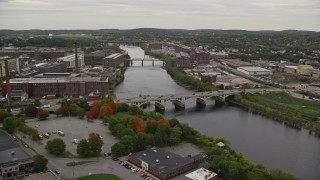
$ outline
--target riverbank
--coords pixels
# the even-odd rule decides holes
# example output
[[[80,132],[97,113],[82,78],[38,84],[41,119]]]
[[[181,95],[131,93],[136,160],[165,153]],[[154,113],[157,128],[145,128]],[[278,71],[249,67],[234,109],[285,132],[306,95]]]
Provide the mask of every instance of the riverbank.
[[[189,89],[195,90],[198,91],[209,91],[216,90],[215,86],[208,82],[202,82],[202,81],[191,76],[186,73],[181,69],[176,68],[174,58],[162,53],[156,53],[152,52],[148,49],[143,48],[146,54],[153,57],[164,60],[164,65],[163,67],[167,72],[177,83],[178,84]]]
[[[304,128],[310,131],[315,133],[320,134],[320,103],[295,98],[286,93],[274,93],[270,94],[264,94],[236,95],[231,99],[229,99],[230,102],[241,106],[248,109],[252,109],[265,115],[284,122],[289,126],[297,128]]]

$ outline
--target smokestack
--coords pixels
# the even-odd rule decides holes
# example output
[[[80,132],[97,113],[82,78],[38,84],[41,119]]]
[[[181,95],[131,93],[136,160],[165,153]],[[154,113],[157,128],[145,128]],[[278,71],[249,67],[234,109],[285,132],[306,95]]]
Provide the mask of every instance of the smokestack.
[[[78,65],[79,67],[78,62],[78,52],[77,54],[78,43],[79,42],[75,41],[75,72],[78,73],[79,72],[79,68]]]
[[[11,95],[11,91],[10,82],[9,83],[10,78],[9,71],[8,60],[5,60],[5,67],[6,83],[6,90],[7,96],[8,106],[10,106]]]

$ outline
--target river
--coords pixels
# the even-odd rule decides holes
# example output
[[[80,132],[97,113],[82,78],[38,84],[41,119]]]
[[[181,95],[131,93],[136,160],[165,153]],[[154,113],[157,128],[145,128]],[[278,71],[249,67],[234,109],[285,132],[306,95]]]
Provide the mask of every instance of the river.
[[[271,168],[278,168],[291,173],[302,179],[311,180],[320,180],[320,138],[314,135],[310,134],[305,130],[299,130],[288,127],[282,123],[266,117],[249,112],[241,108],[228,105],[215,104],[213,100],[207,101],[207,106],[202,109],[197,109],[195,99],[189,99],[186,103],[186,109],[183,111],[176,111],[171,103],[167,101],[165,115],[171,118],[176,118],[183,123],[187,123],[195,129],[208,136],[215,137],[222,137],[231,142],[233,148],[244,155],[244,157],[257,164],[263,164]],[[190,92],[190,91],[176,84],[161,66],[163,62],[155,62],[154,66],[149,62],[144,62],[143,68],[140,62],[134,62],[132,67],[128,68],[125,74],[125,79],[116,89],[117,98],[122,98],[135,97],[141,95],[158,95]],[[121,48],[127,51],[132,58],[144,58],[144,51],[138,47],[121,46]],[[152,105],[146,108],[154,111],[154,106]]]

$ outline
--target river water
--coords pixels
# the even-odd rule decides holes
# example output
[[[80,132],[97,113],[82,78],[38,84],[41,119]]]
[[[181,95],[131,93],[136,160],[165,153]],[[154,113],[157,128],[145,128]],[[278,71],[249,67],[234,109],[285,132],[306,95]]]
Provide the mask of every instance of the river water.
[[[263,116],[251,113],[244,109],[228,105],[215,104],[213,100],[207,101],[207,106],[200,110],[196,107],[196,103],[195,99],[189,99],[186,103],[186,109],[183,111],[176,111],[171,103],[167,101],[165,115],[171,118],[176,118],[183,123],[187,123],[195,129],[208,136],[215,137],[222,137],[231,142],[233,148],[244,155],[244,157],[257,164],[263,164],[271,168],[278,168],[291,173],[302,179],[311,180],[320,180],[320,138],[314,135],[310,134],[305,130],[299,130],[288,127],[282,123]],[[128,68],[125,74],[124,82],[119,85],[116,89],[117,98],[124,98],[135,97],[141,95],[158,95],[190,92],[190,91],[176,84],[166,72],[161,68],[162,62],[155,62],[154,66],[149,62],[144,62],[143,68],[140,62],[134,62],[132,67]],[[127,51],[132,58],[144,58],[144,51],[138,47],[121,46],[121,48]],[[147,109],[154,110],[154,106],[150,105]]]

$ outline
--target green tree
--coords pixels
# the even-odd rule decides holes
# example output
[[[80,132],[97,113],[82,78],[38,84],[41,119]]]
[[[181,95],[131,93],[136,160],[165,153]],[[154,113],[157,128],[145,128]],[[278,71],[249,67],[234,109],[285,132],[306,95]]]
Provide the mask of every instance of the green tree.
[[[119,139],[120,138],[126,135],[130,136],[134,136],[135,134],[135,133],[132,129],[128,128],[125,128],[121,131],[120,135]]]
[[[59,138],[55,138],[57,139],[49,140],[47,143],[45,148],[49,153],[57,156],[62,155],[65,151],[66,146],[63,140]]]
[[[145,133],[139,133],[134,136],[133,141],[134,148],[133,148],[135,152],[141,151],[147,148],[147,146],[153,144],[153,141],[150,142],[148,138],[148,135]]]
[[[182,131],[180,127],[176,126],[174,128],[170,128],[170,132],[169,143],[172,145],[179,144],[181,141]]]
[[[4,119],[10,116],[11,116],[11,114],[4,110],[0,110],[0,123],[4,121]]]
[[[115,143],[111,148],[111,151],[113,155],[120,156],[125,155],[127,151],[126,148],[127,150],[126,146],[119,142]]]
[[[77,154],[78,154],[82,157],[90,157],[90,146],[87,140],[86,139],[82,139],[77,146]]]
[[[103,142],[98,133],[90,133],[89,136],[88,142],[90,146],[91,154],[93,156],[98,156],[102,150],[102,147],[104,143]]]
[[[39,99],[34,99],[33,104],[37,107],[41,106],[41,103]]]
[[[276,180],[296,180],[299,179],[290,174],[286,173],[279,169],[273,169],[270,171],[271,179]]]
[[[34,171],[37,172],[42,172],[47,169],[47,167],[48,159],[47,159],[43,156],[39,154],[38,154],[34,156],[33,155],[34,165]]]
[[[8,117],[4,120],[3,125],[3,130],[7,131],[10,134],[14,133],[15,128],[19,126],[19,122],[16,118],[12,117]]]

